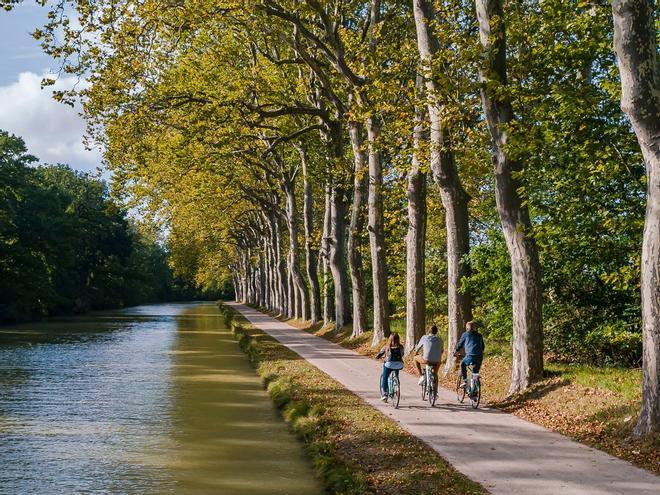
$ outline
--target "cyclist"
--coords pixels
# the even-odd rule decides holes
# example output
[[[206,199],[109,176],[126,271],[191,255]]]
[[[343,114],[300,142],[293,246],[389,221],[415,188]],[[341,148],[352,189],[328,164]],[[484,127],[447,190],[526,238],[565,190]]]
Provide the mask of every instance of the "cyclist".
[[[430,326],[430,333],[422,336],[414,350],[415,356],[414,360],[419,378],[418,384],[422,385],[424,381],[422,367],[427,365],[431,366],[434,372],[435,380],[435,390],[438,391],[438,371],[443,350],[443,341],[437,334],[438,330],[437,325]],[[421,356],[417,354],[420,349],[424,349]]]
[[[390,373],[394,371],[398,379],[399,370],[403,368],[403,348],[400,343],[400,338],[398,334],[392,332],[387,343],[379,352],[376,356],[376,360],[384,355],[385,357],[381,383],[381,387],[382,395],[381,400],[387,402],[389,392],[388,381]]]
[[[463,380],[463,386],[466,386],[467,378],[467,366],[472,364],[475,375],[479,373],[483,358],[483,353],[485,348],[485,344],[482,335],[476,329],[476,325],[474,321],[470,321],[466,323],[466,330],[457,343],[455,350],[456,357],[460,357],[460,352],[463,347],[465,351],[465,356],[461,362],[461,372]]]

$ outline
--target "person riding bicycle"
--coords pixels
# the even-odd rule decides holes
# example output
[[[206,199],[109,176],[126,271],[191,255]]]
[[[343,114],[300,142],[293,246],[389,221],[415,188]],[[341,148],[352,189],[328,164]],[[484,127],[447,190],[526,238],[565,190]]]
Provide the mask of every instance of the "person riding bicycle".
[[[391,372],[395,372],[398,379],[399,370],[403,368],[403,348],[400,343],[400,338],[398,334],[392,332],[387,343],[379,352],[376,356],[376,360],[384,355],[385,357],[381,383],[381,387],[382,395],[381,400],[387,402],[389,393],[388,380]]]
[[[461,362],[461,372],[463,380],[464,387],[467,382],[467,365],[473,365],[473,373],[478,374],[483,360],[483,353],[485,349],[485,344],[482,335],[476,329],[476,325],[474,321],[466,322],[466,330],[457,343],[455,350],[455,357],[461,357],[460,351],[463,347],[465,351],[465,356]]]
[[[418,384],[421,385],[425,382],[422,371],[422,365],[429,365],[433,369],[435,378],[435,390],[437,390],[438,371],[443,350],[443,340],[437,335],[438,329],[436,325],[430,326],[430,334],[423,335],[414,349],[415,356],[414,360],[419,378]],[[423,349],[422,355],[417,354],[420,349]]]

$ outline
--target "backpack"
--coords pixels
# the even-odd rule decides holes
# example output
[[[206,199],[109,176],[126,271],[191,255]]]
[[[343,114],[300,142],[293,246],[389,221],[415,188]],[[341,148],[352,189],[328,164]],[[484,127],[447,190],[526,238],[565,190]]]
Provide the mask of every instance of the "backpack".
[[[398,362],[403,362],[402,349],[401,347],[396,347],[398,348],[391,348],[389,349],[390,353],[390,357],[389,361]]]

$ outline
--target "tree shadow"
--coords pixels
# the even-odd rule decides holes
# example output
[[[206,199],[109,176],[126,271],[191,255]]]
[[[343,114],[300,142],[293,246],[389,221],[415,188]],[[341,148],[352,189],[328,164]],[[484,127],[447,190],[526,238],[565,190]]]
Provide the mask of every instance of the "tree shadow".
[[[546,383],[536,383],[523,392],[510,397],[506,397],[499,401],[492,402],[491,404],[507,412],[512,412],[521,409],[526,405],[528,401],[540,399],[556,390],[564,387],[570,385],[570,380],[566,379],[562,379]]]

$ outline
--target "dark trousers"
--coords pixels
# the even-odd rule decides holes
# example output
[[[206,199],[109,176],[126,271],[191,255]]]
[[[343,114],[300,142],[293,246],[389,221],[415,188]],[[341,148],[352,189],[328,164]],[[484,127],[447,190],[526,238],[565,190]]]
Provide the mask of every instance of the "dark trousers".
[[[383,371],[382,375],[381,386],[382,394],[387,396],[389,392],[388,383],[389,376],[391,372],[395,372],[397,377],[398,377],[399,373],[399,370],[389,368],[385,366],[383,366]]]
[[[482,362],[482,358],[473,356],[465,356],[461,363],[461,373],[464,381],[467,381],[467,366],[471,364],[473,365],[473,373],[479,373]]]

